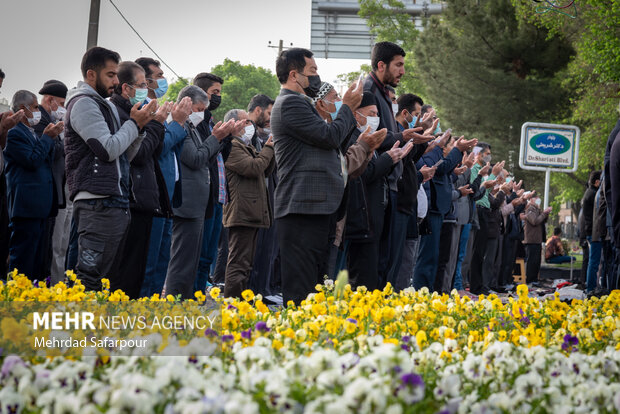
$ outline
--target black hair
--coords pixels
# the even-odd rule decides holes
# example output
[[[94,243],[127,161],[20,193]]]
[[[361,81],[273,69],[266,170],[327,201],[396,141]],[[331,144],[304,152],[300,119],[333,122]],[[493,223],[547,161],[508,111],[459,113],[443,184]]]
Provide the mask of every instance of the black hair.
[[[491,145],[485,142],[479,142],[478,141],[477,146],[481,148],[481,150],[480,152],[482,153],[487,149],[491,150]]]
[[[590,186],[594,186],[594,185],[596,181],[601,179],[601,171],[599,170],[595,171],[593,171],[590,173],[588,182]]]
[[[278,79],[281,84],[285,84],[288,80],[290,70],[296,70],[301,73],[304,69],[306,64],[305,58],[312,58],[313,54],[310,50],[302,48],[292,48],[284,51],[278,56],[276,63],[276,74]]]
[[[262,94],[258,94],[253,96],[250,101],[247,108],[247,112],[250,113],[256,108],[259,107],[263,109],[268,109],[269,105],[273,105],[275,101],[266,95]]]
[[[193,85],[197,86],[206,92],[214,83],[218,83],[223,84],[224,80],[220,77],[211,73],[202,72],[202,73],[197,74],[194,78],[192,82]]]
[[[378,70],[378,62],[383,62],[389,66],[394,57],[399,55],[405,57],[406,55],[405,51],[398,45],[394,43],[385,41],[383,42],[379,42],[374,45],[371,54],[371,66],[373,70]]]
[[[560,235],[561,233],[562,235],[562,231],[560,227],[555,227],[554,230],[553,234],[556,236]]]
[[[430,110],[433,106],[429,104],[423,104],[421,108],[420,115],[421,116],[423,115]]]
[[[117,77],[119,82],[115,89],[116,94],[120,95],[122,91],[122,85],[127,84],[133,86],[136,82],[136,74],[139,72],[146,72],[142,65],[136,63],[131,61],[124,61],[119,64]]]
[[[88,69],[98,72],[105,67],[107,62],[112,59],[117,65],[120,61],[120,56],[117,52],[104,48],[95,46],[89,49],[83,56],[81,64],[81,69],[83,77],[86,78]]]
[[[5,74],[2,70],[1,68],[0,71],[0,78],[4,79],[6,75]]]
[[[424,106],[424,102],[419,96],[412,94],[405,94],[400,96],[397,100],[398,106],[398,115],[404,110],[408,110],[407,111],[412,114],[415,109],[415,103],[419,104],[420,106]]]
[[[141,57],[135,60],[135,62],[143,68],[145,72],[145,76],[149,78],[151,77],[153,72],[150,67],[150,65],[153,65],[159,68],[160,66],[160,62],[152,58],[146,57]]]

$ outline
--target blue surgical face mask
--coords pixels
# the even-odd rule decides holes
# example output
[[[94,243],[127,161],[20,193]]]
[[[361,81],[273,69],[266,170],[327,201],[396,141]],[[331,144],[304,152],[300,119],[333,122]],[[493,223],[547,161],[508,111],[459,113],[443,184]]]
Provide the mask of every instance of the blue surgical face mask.
[[[417,121],[417,116],[412,115],[412,121],[408,123],[409,128],[414,128]]]
[[[335,120],[340,109],[342,105],[342,101],[336,101],[334,103],[336,110],[335,112],[331,112],[330,115],[333,121],[334,120]]]
[[[160,97],[164,96],[168,89],[168,84],[166,78],[157,79],[158,88],[157,86],[157,88],[153,90],[157,98],[162,98]]]
[[[145,101],[147,97],[148,93],[148,89],[134,88],[135,92],[135,96],[129,98],[131,104],[134,105],[137,103]]]
[[[433,133],[433,135],[436,135],[441,133],[442,131],[440,127],[440,122],[438,122],[438,124],[436,128]]]

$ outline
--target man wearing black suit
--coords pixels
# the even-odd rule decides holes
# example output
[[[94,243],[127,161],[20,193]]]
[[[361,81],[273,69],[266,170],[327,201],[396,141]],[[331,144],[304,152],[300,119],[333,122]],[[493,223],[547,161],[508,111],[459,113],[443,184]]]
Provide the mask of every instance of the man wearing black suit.
[[[314,107],[311,98],[315,96],[321,84],[313,54],[309,49],[293,48],[280,53],[276,63],[276,72],[283,89],[274,104],[271,116],[271,127],[273,131],[279,184],[275,193],[275,214],[281,257],[283,300],[285,304],[291,300],[298,304],[310,293],[325,274],[329,247],[328,240],[331,226],[335,226],[335,214],[341,202],[347,177],[344,158],[339,149],[357,124],[353,112],[359,107],[363,92],[360,85],[353,85],[344,95],[342,105],[335,120],[329,124],[324,121]]]

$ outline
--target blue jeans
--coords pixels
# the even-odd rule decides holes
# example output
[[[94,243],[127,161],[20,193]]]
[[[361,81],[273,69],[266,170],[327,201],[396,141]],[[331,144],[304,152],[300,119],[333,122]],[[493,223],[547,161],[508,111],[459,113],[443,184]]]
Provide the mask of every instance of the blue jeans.
[[[587,236],[587,240],[590,246],[589,256],[589,260],[587,272],[586,285],[586,291],[589,292],[593,291],[597,286],[598,272],[601,256],[602,245],[600,241],[596,242],[593,242],[591,236]]]
[[[432,233],[421,237],[419,252],[414,275],[414,289],[420,289],[426,286],[430,291],[434,290],[435,277],[437,272],[437,267],[438,263],[440,235],[443,222],[443,215],[432,212],[428,212],[427,219]]]
[[[576,260],[573,257],[564,255],[565,256],[556,256],[546,260],[547,263],[554,264],[570,263],[570,262]]]
[[[462,264],[465,258],[467,251],[467,246],[470,233],[471,229],[471,223],[467,223],[469,224],[464,225],[461,231],[459,244],[458,255],[455,272],[454,285],[454,289],[459,290],[464,290],[463,279],[461,270],[462,268]]]
[[[170,251],[172,228],[172,219],[168,219],[154,216],[152,225],[149,249],[146,266],[145,276],[140,293],[140,297],[149,297],[156,293],[162,292],[166,276],[168,264],[170,259]]]
[[[204,221],[204,227],[202,247],[198,268],[197,275],[194,286],[194,291],[204,291],[207,285],[209,275],[212,263],[214,263],[216,258],[218,243],[222,227],[222,218],[223,208],[221,203],[215,202],[214,209],[212,217]]]

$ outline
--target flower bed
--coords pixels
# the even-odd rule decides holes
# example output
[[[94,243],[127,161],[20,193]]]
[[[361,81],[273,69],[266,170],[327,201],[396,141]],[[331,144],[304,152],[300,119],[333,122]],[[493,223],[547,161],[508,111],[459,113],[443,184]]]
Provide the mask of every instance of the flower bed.
[[[528,296],[527,286],[518,287],[518,296],[505,304],[492,295],[473,301],[455,294],[442,295],[410,290],[395,294],[388,285],[383,291],[352,290],[343,280],[322,285],[300,305],[272,311],[259,297],[246,290],[241,300],[220,298],[218,289],[212,289],[208,298],[198,293],[196,301],[214,301],[221,305],[220,351],[217,356],[181,357],[86,357],[75,360],[62,358],[25,360],[16,356],[2,356],[0,412],[160,412],[171,413],[218,412],[332,412],[345,413],[372,412],[548,412],[617,412],[620,408],[620,291],[605,297],[567,303],[556,298],[543,301]],[[79,281],[72,288],[63,283],[51,288],[32,285],[27,279],[16,276],[6,284],[0,284],[0,298],[8,300],[96,300],[101,302],[127,299],[121,292],[84,293]],[[156,296],[148,300],[175,300]],[[3,325],[3,336],[9,327]]]

